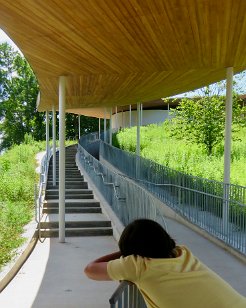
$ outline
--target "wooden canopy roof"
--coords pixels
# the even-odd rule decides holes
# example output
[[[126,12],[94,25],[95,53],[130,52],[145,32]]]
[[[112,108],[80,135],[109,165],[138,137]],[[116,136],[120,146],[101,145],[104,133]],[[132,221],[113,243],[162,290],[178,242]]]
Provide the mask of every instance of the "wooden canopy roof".
[[[67,76],[66,92],[67,96],[66,109],[72,112],[102,116],[102,107],[122,106],[139,102],[144,102],[188,91],[225,78],[225,68],[232,66],[235,73],[246,69],[246,0],[53,0],[18,0],[12,1],[0,0],[0,26],[20,48],[32,67],[38,79],[41,93],[38,110],[51,110],[54,103],[58,109],[58,76]]]

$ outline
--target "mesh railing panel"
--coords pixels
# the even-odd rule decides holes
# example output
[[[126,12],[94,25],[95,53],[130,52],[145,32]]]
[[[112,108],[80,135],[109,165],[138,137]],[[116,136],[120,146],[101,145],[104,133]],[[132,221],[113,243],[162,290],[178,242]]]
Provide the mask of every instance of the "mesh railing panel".
[[[246,255],[246,187],[230,184],[230,185],[220,182],[187,175],[182,173],[158,164],[152,161],[121,150],[102,142],[100,143],[100,160],[108,162],[117,169],[119,173],[126,175],[145,188],[167,205],[187,219],[240,252]]]
[[[80,144],[78,147],[78,154],[77,158],[100,192],[116,214],[122,223],[126,225],[136,218],[147,218],[152,219],[160,223],[165,229],[167,228],[162,214],[159,210],[159,203],[157,199],[145,189],[136,184],[132,181],[116,173],[101,163],[86,151]]]

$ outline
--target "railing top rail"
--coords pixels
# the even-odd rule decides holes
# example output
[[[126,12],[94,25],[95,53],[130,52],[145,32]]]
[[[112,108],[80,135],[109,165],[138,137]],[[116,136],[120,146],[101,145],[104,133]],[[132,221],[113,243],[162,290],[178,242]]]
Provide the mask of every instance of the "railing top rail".
[[[128,285],[135,285],[132,282],[124,280],[125,281],[121,281],[119,285],[112,295],[109,300],[110,304],[116,304],[119,298],[123,293],[126,287],[127,289]]]

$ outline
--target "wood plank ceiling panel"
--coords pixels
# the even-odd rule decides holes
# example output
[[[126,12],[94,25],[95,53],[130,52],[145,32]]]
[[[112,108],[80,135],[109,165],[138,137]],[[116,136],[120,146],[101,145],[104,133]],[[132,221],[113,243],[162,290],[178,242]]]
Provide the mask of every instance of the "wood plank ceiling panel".
[[[95,111],[99,108],[147,101],[188,91],[225,78],[225,67],[233,66],[236,72],[246,69],[246,0],[93,0],[88,1],[70,0],[24,0],[7,1],[0,0],[0,26],[17,44],[31,65],[39,81],[41,96],[39,110],[51,109],[53,104],[58,105],[58,76],[67,76],[67,108],[77,110],[81,108],[81,113],[89,108]]]

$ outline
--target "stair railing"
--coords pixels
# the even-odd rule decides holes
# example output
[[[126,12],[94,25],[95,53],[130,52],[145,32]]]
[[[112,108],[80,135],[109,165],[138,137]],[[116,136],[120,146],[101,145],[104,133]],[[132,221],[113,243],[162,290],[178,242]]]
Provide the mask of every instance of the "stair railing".
[[[104,165],[102,164],[85,150],[81,145],[78,145],[78,152],[76,156],[76,161],[83,166],[83,173],[85,170],[97,188],[107,201],[115,213],[124,225],[126,225],[134,219],[143,217],[158,221],[167,231],[167,225],[162,211],[160,210],[161,206],[159,201],[150,193],[132,181],[120,175],[109,169]],[[80,165],[78,165],[79,169]]]
[[[118,287],[112,295],[109,300],[110,306],[110,308],[145,308],[147,307],[141,294],[136,285],[131,282],[127,281],[122,281]]]
[[[35,219],[37,223],[37,227],[38,237],[39,241],[43,242],[41,238],[41,222],[43,215],[44,194],[44,193],[46,189],[48,173],[49,164],[50,158],[52,155],[51,151],[48,151],[48,156],[46,152],[41,161],[40,169],[39,184],[36,186],[35,191]]]

